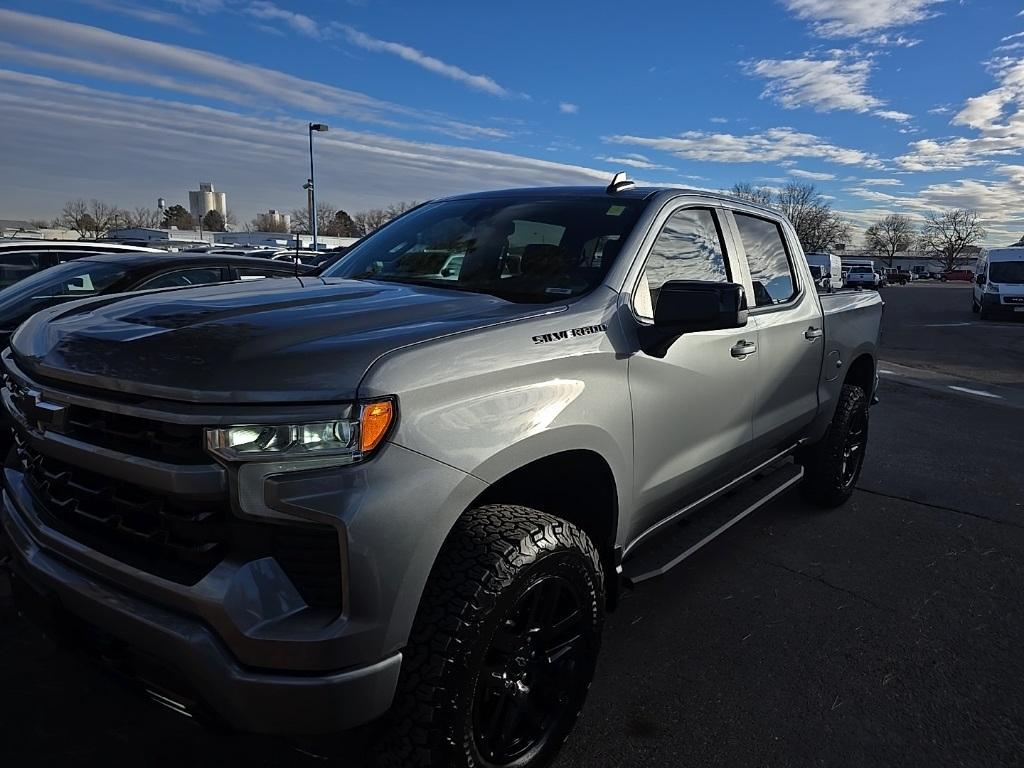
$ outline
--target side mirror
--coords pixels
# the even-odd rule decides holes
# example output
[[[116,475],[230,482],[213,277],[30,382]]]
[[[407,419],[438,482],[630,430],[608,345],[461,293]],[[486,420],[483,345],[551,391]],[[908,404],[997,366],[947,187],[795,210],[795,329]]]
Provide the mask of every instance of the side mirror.
[[[986,275],[984,273],[977,275],[976,280],[977,284],[981,286],[985,285],[987,281]]]
[[[678,337],[686,333],[744,327],[747,322],[747,304],[743,287],[737,284],[706,281],[669,281],[658,291],[653,325],[640,326],[639,335],[642,349],[651,356],[663,357]]]

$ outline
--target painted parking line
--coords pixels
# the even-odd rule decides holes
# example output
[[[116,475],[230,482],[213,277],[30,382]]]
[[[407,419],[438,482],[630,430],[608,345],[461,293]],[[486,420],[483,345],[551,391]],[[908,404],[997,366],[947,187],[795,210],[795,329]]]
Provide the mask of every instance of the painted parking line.
[[[999,399],[1003,399],[1001,395],[997,395],[989,392],[951,385],[947,387],[952,390],[965,393],[990,398]]]
[[[975,323],[967,322],[957,322],[955,323],[929,324],[916,325],[916,327],[934,328],[953,327],[962,327],[971,326]]]

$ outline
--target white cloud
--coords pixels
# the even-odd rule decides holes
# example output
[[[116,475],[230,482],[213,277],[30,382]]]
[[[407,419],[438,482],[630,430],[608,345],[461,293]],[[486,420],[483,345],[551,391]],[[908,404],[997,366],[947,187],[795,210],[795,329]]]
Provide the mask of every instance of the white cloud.
[[[805,57],[794,59],[767,59],[745,63],[745,70],[748,74],[768,81],[761,97],[772,99],[785,108],[810,107],[820,112],[846,110],[861,113],[871,112],[880,118],[904,122],[912,118],[910,114],[883,108],[885,102],[868,92],[868,80],[872,67],[871,59],[849,59],[840,54],[826,59],[818,59]]]
[[[944,0],[782,0],[787,8],[799,18],[811,22],[814,31],[824,37],[862,37],[885,30],[914,24],[934,16]]]
[[[949,105],[940,105],[928,110],[929,114],[941,115],[950,113],[952,111],[952,107]]]
[[[709,122],[716,124],[725,124],[729,122],[729,119],[724,117],[716,117],[718,116],[709,118]]]
[[[579,113],[579,105],[572,103],[563,101],[559,103],[559,111],[563,114],[569,114],[574,115]]]
[[[262,209],[300,207],[305,199],[300,185],[308,173],[305,121],[294,117],[276,118],[161,99],[125,95],[48,78],[0,69],[0,156],[5,158],[5,184],[0,186],[0,209],[10,216],[55,214],[66,199],[95,196],[121,206],[152,205],[159,195],[177,203],[199,179],[210,179],[227,192],[230,206],[244,220]],[[424,199],[478,189],[543,185],[608,183],[608,171],[497,151],[403,139],[334,125],[317,139],[318,196],[354,211],[404,199]]]
[[[348,40],[353,44],[370,51],[390,53],[427,70],[461,83],[473,89],[496,96],[509,96],[509,91],[488,76],[470,73],[459,67],[445,62],[412,47],[399,43],[382,40],[366,34],[350,26],[341,26]]]
[[[101,11],[114,13],[165,27],[175,27],[190,32],[196,32],[197,28],[190,20],[178,14],[138,4],[129,0],[75,0],[76,2],[93,7]]]
[[[325,38],[323,28],[309,16],[299,13],[280,8],[273,3],[266,0],[254,0],[245,9],[246,13],[261,20],[282,22],[300,34],[317,40]]]
[[[659,170],[671,171],[676,170],[671,167],[653,162],[644,155],[635,153],[629,153],[619,156],[598,156],[596,159],[610,164],[648,170]]]
[[[867,93],[867,80],[872,64],[867,60],[845,62],[840,59],[818,59],[801,58],[785,60],[767,59],[746,63],[746,73],[769,80],[761,96],[771,98],[785,108],[792,109],[803,106],[809,106],[821,112],[837,110],[850,110],[862,113],[881,106],[883,101]]]
[[[0,37],[14,41],[0,44],[0,61],[39,66],[111,81],[142,84],[204,99],[263,109],[276,108],[318,116],[340,115],[347,120],[393,127],[414,127],[461,137],[503,138],[509,132],[489,126],[474,126],[439,112],[412,108],[339,87],[248,64],[197,49],[134,38],[87,25],[0,9]]]
[[[903,184],[902,180],[891,178],[866,178],[860,180],[860,183],[865,186],[902,186]]]
[[[826,181],[835,180],[836,176],[834,174],[822,172],[817,172],[794,168],[788,172],[793,176],[818,181]]]
[[[908,122],[913,116],[907,113],[894,110],[878,110],[874,112],[875,115],[884,119],[900,122]]]
[[[882,162],[873,154],[860,150],[833,145],[815,135],[796,131],[791,128],[779,127],[743,136],[726,133],[713,133],[701,131],[689,131],[671,137],[645,137],[630,135],[616,135],[605,138],[608,142],[664,151],[682,159],[724,163],[747,163],[754,162],[773,163],[798,158],[816,158],[837,164],[875,168],[882,166]]]
[[[968,99],[950,122],[954,125],[969,127],[976,132],[976,136],[945,139],[927,139],[912,143],[908,152],[895,159],[900,166],[908,171],[959,170],[967,167],[991,164],[1001,157],[1020,155],[1024,149],[1024,58],[999,57],[988,62],[988,67],[996,82],[996,87],[981,95]]]

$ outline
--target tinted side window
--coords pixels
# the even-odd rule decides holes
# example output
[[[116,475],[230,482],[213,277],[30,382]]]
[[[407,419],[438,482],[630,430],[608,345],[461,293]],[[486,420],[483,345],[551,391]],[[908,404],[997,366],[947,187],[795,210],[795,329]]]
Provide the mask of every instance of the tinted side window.
[[[218,267],[210,267],[206,268],[195,268],[171,272],[160,275],[138,286],[137,290],[148,289],[191,286],[219,282],[224,280],[222,270]]]
[[[0,288],[4,288],[15,283],[24,278],[30,276],[44,267],[43,253],[22,251],[20,252],[0,252]]]
[[[664,283],[676,280],[693,280],[729,282],[730,276],[715,215],[712,210],[703,208],[690,208],[673,213],[664,226],[651,249],[634,300],[634,310],[643,317],[653,317],[658,295]]]
[[[777,223],[738,212],[734,215],[747,258],[757,307],[768,306],[789,301],[796,293],[796,284],[781,228]]]

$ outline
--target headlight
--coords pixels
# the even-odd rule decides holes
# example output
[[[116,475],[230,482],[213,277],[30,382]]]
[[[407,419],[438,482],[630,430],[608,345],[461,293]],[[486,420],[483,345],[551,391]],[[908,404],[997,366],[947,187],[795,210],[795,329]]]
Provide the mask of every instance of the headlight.
[[[382,442],[394,420],[395,408],[391,399],[361,404],[358,418],[300,424],[270,425],[242,425],[207,429],[205,434],[207,450],[224,459],[235,461],[254,461],[272,459],[308,458],[335,456],[348,456],[355,462],[371,452]]]
[[[999,294],[999,285],[990,281],[986,283],[985,290],[990,293]]]

